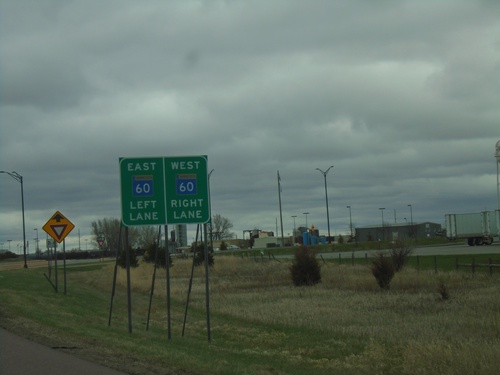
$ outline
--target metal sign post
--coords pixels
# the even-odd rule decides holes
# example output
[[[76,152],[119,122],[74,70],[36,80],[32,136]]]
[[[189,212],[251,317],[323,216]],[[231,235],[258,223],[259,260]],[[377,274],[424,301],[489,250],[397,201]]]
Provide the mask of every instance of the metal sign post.
[[[57,210],[42,228],[49,235],[58,243],[63,242],[63,259],[64,281],[64,294],[66,295],[67,290],[66,283],[66,262],[65,243],[65,239],[68,234],[75,228],[74,224],[66,218],[63,214],[58,211]],[[55,288],[56,294],[58,291],[58,278],[57,255],[56,245],[54,242],[55,268]]]
[[[207,169],[207,156],[183,156],[179,157],[153,157],[123,158],[119,159],[121,186],[122,223],[125,227],[145,225],[165,225],[165,247],[167,282],[168,338],[171,339],[170,318],[170,285],[168,235],[168,224],[207,224],[211,220],[209,187]],[[208,264],[208,250],[205,226],[206,288],[206,298],[208,339],[210,343],[209,293]],[[131,321],[130,308],[131,303],[130,288],[130,279],[127,275],[127,285],[129,304],[129,326]],[[127,274],[129,276],[128,256],[128,241],[126,246],[127,256]],[[152,289],[154,288],[154,277]],[[128,237],[126,233],[126,242]]]

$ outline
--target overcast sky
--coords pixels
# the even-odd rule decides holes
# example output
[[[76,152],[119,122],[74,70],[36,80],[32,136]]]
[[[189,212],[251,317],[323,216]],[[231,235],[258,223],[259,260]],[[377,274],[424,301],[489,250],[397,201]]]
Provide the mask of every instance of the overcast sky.
[[[77,226],[67,239],[67,248],[78,247],[78,229],[84,249],[92,221],[107,217],[121,218],[119,157],[207,155],[211,178],[212,212],[229,218],[239,239],[244,229],[276,230],[279,213],[277,170],[281,177],[284,234],[292,233],[294,214],[297,226],[305,224],[305,218],[325,235],[327,230],[324,177],[316,168],[324,170],[333,165],[327,176],[331,234],[349,232],[349,204],[354,225],[380,224],[382,206],[386,222],[410,220],[410,203],[414,221],[443,223],[445,213],[490,210],[497,208],[495,144],[500,138],[500,1],[366,1],[266,1],[0,0],[0,170],[15,171],[24,177],[26,235],[33,252],[36,233],[46,238],[41,228],[57,209]],[[0,174],[0,247],[22,246],[22,226],[20,184],[5,174]]]

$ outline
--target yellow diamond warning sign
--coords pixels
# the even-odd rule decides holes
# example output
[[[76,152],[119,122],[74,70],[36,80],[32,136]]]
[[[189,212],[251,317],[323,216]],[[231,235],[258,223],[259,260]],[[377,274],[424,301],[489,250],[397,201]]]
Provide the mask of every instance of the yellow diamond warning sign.
[[[59,243],[61,243],[64,239],[74,228],[74,224],[70,222],[67,218],[58,211],[47,221],[47,223],[43,226],[43,230],[50,235],[53,239]]]

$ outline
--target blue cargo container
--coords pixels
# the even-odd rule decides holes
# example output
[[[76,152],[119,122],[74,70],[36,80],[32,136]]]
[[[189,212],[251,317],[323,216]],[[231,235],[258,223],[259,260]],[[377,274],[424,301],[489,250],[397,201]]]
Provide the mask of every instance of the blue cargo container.
[[[303,238],[303,245],[309,245],[309,234],[307,232],[303,232],[302,236]]]

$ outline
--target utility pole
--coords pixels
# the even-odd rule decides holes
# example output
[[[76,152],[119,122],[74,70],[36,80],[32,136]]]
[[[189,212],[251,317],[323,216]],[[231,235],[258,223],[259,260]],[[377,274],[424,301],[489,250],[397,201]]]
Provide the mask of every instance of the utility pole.
[[[281,180],[280,175],[278,170],[277,173],[278,184],[279,202],[280,217],[281,231],[281,245],[283,249],[284,247],[284,242],[283,223],[282,214],[281,195]]]
[[[327,218],[328,238],[328,243],[331,243],[330,236],[330,231],[329,212],[328,198],[327,189],[327,180],[326,178],[328,173],[331,168],[333,168],[333,165],[332,165],[325,171],[322,170],[318,168],[315,169],[319,171],[319,172],[323,174],[324,178],[325,195],[326,203]]]

